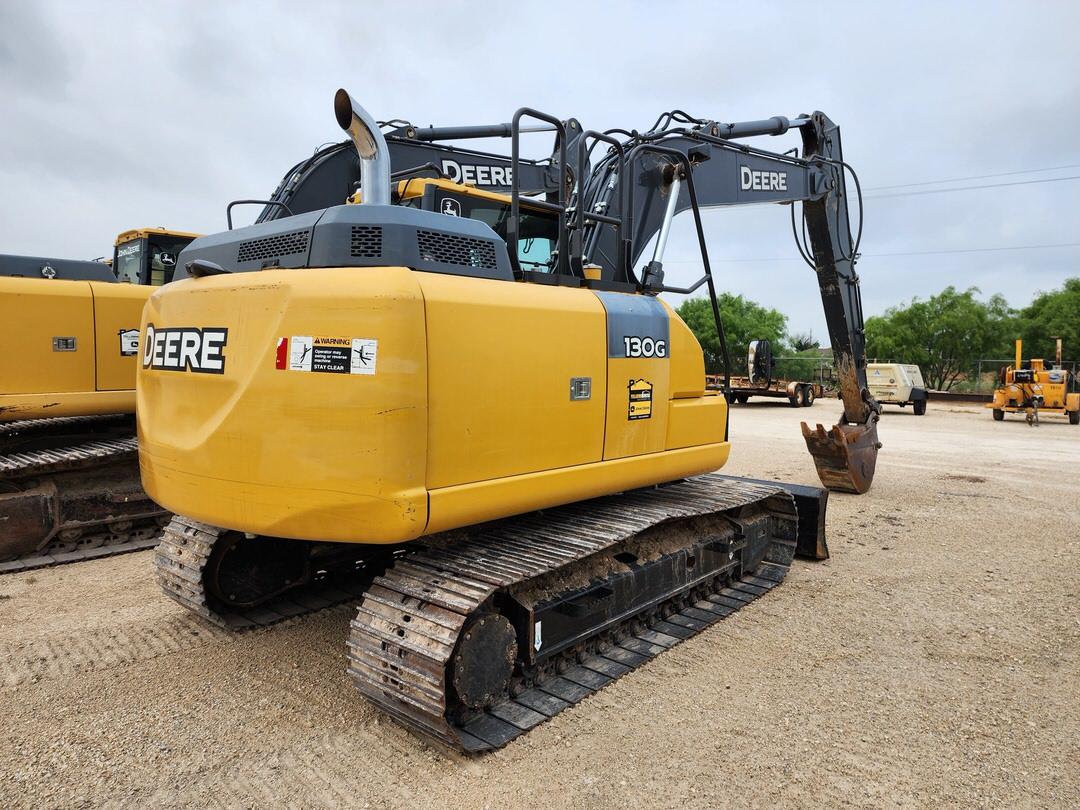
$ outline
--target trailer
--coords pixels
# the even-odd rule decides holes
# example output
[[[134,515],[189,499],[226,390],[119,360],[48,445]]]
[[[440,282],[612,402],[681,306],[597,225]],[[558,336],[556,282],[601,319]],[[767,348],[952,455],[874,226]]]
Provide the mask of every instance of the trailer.
[[[792,407],[810,407],[817,398],[825,395],[824,387],[819,383],[807,381],[777,379],[764,384],[751,380],[747,377],[731,377],[727,397],[729,404],[744,404],[752,397],[786,398]],[[712,390],[723,390],[724,386],[723,376],[718,375],[707,375],[707,389]]]
[[[747,354],[747,376],[729,376],[726,396],[729,403],[744,404],[752,397],[786,398],[792,407],[810,407],[817,398],[825,394],[824,385],[810,381],[779,379],[772,376],[775,365],[769,340],[762,339],[749,342]],[[720,375],[706,375],[706,387],[711,390],[725,391],[725,379]]]

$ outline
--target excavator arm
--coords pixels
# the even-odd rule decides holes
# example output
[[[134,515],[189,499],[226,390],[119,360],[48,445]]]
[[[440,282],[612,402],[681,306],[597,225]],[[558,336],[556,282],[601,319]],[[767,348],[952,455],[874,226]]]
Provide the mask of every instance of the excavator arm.
[[[701,208],[766,203],[785,203],[793,206],[792,225],[800,252],[816,274],[834,355],[844,413],[839,423],[830,430],[802,425],[803,433],[823,483],[833,490],[862,493],[871,485],[878,451],[877,422],[880,408],[869,392],[866,376],[865,337],[858,275],[854,272],[859,240],[851,234],[839,128],[821,112],[791,120],[781,117],[738,124],[724,124],[708,121],[636,135],[611,148],[582,185],[583,209],[575,220],[582,231],[580,265],[599,265],[602,279],[615,283],[636,284],[651,292],[689,292],[708,282],[722,346],[724,342],[699,212]],[[689,289],[665,285],[662,258],[673,217],[685,209],[694,211],[706,275]],[[778,154],[751,147],[732,139],[783,133],[796,127],[802,135],[803,155]],[[593,218],[598,213],[622,223],[621,233],[606,220]],[[802,226],[796,221],[795,204],[802,204]],[[644,253],[651,243],[654,251],[646,263]]]

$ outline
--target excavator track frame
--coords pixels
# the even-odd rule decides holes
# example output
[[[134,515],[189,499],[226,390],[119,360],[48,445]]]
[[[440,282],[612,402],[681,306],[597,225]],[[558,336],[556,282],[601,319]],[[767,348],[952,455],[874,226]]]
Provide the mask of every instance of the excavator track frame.
[[[581,503],[496,523],[460,542],[445,544],[420,541],[416,550],[403,556],[369,588],[350,627],[348,672],[362,694],[403,725],[442,744],[473,754],[497,749],[680,642],[693,636],[782,583],[796,550],[799,518],[792,495],[779,487],[735,482],[716,475]],[[513,594],[537,581],[579,571],[598,556],[615,554],[648,530],[685,531],[692,520],[707,517],[729,524],[727,536],[709,537],[709,543],[731,543],[748,527],[769,531],[723,567],[704,572],[657,598],[627,609],[540,662],[523,653],[520,621],[513,621]],[[466,708],[456,697],[455,670],[468,640],[496,616],[518,626],[518,649],[509,688],[481,708]],[[501,656],[504,648],[496,646],[491,657]]]
[[[68,417],[11,423],[0,427],[0,519],[3,523],[0,575],[125,553],[153,547],[168,513],[148,498],[139,485],[137,445],[130,416]]]
[[[349,674],[362,694],[407,727],[454,749],[476,754],[499,747],[773,589],[782,582],[795,555],[820,559],[828,556],[823,529],[827,489],[737,479],[716,473],[422,538],[403,548],[353,546],[353,555],[330,557],[311,566],[311,577],[255,606],[228,607],[210,593],[208,567],[230,532],[177,515],[167,525],[154,556],[156,575],[165,594],[207,621],[234,632],[258,628],[345,603],[358,603],[348,642]],[[655,587],[659,566],[693,559],[699,546],[721,551],[719,567],[700,564],[681,581],[668,581],[628,606],[547,653],[514,654],[512,679],[494,690],[481,711],[454,703],[461,682],[452,660],[463,651],[461,639],[491,619],[514,628],[519,648],[529,641],[519,637],[533,616],[522,616],[518,598],[545,583],[591,570],[651,532],[674,538],[682,557],[665,551],[641,566]],[[579,617],[581,582],[532,605],[537,611],[556,611]],[[711,519],[725,528],[719,535],[694,536],[701,519]],[[313,561],[321,547],[343,545],[311,543]]]
[[[238,631],[267,626],[361,598],[371,581],[385,568],[388,551],[377,547],[367,559],[350,555],[331,559],[328,564],[310,566],[310,576],[290,589],[276,594],[257,605],[235,606],[224,604],[214,596],[212,587],[208,587],[207,576],[214,557],[215,548],[230,532],[181,516],[174,516],[161,535],[154,554],[154,564],[157,580],[167,596],[206,620],[224,629]],[[310,547],[341,545],[308,543]],[[301,544],[307,541],[288,541]]]

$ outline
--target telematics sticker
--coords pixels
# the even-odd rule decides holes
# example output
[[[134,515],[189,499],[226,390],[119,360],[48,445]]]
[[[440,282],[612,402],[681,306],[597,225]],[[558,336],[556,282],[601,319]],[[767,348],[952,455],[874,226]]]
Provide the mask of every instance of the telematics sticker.
[[[120,347],[120,356],[133,356],[138,354],[139,329],[127,329],[119,331]]]
[[[374,339],[306,336],[279,337],[276,354],[276,368],[295,371],[371,375],[376,373],[378,341]]]
[[[628,409],[628,420],[646,419],[651,418],[653,385],[644,379],[630,380],[628,387],[629,394]]]

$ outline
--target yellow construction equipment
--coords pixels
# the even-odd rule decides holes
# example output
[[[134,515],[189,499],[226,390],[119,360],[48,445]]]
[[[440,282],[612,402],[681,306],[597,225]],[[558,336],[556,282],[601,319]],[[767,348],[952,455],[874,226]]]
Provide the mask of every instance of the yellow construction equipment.
[[[1034,358],[1025,364],[1022,360],[1022,340],[1015,340],[1015,365],[1001,368],[1000,384],[994,393],[993,401],[985,406],[992,409],[994,421],[1003,421],[1006,413],[1024,413],[1029,425],[1038,426],[1040,414],[1049,413],[1066,416],[1071,425],[1080,424],[1080,391],[1075,390],[1076,380],[1062,364],[1062,340],[1056,337],[1056,361],[1052,363],[1040,358]]]
[[[387,134],[342,90],[334,108],[360,157],[361,203],[296,212],[306,168],[289,177],[291,216],[265,211],[260,224],[198,239],[180,257],[189,277],[155,291],[144,312],[137,392],[142,482],[153,499],[174,513],[154,558],[167,595],[226,629],[267,624],[348,598],[362,597],[348,643],[350,674],[363,694],[408,727],[469,752],[495,749],[636,666],[770,590],[783,579],[794,554],[823,558],[826,489],[717,476],[730,451],[725,391],[706,391],[702,349],[691,331],[657,293],[687,291],[663,283],[662,253],[676,211],[692,210],[698,230],[704,277],[715,312],[716,298],[699,212],[701,205],[802,201],[841,380],[846,419],[832,431],[804,429],[824,480],[852,493],[866,491],[875,468],[877,407],[866,388],[864,349],[838,130],[823,114],[725,125],[669,113],[648,134],[623,141],[532,110],[520,109],[508,125],[418,129],[409,125]],[[512,138],[511,160],[463,167],[481,153],[455,152],[459,173],[508,181],[508,195],[425,174],[424,142],[496,135]],[[544,198],[520,193],[531,169],[518,153],[523,118],[556,133],[556,157],[532,177],[555,177]],[[790,126],[803,133],[804,158],[747,150],[730,139],[783,132]],[[421,160],[392,176],[386,140]],[[654,234],[658,246],[639,275],[632,266]],[[590,172],[588,142],[609,150]]]
[[[198,235],[156,228],[123,232],[115,241],[112,267],[104,263],[0,255],[0,362],[0,573],[152,546],[165,510],[150,501],[140,487],[135,449],[134,411],[139,329],[142,309],[153,288],[170,278],[180,251]]]

